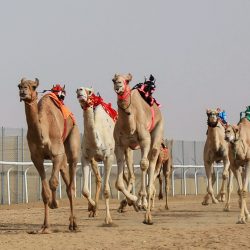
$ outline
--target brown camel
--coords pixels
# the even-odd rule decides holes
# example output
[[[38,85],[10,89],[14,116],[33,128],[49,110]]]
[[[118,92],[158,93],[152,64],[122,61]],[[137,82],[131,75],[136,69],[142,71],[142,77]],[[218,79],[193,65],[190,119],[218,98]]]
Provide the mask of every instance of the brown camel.
[[[239,224],[245,224],[249,217],[249,212],[247,208],[246,201],[248,184],[250,175],[250,122],[247,118],[242,118],[237,126],[233,126],[229,125],[226,130],[225,134],[225,138],[229,143],[229,149],[230,167],[237,181],[238,185],[238,192],[240,200],[239,204],[241,209],[238,221]]]
[[[207,122],[208,124],[207,137],[204,148],[204,153],[203,155],[206,174],[208,182],[207,193],[204,198],[202,205],[208,205],[209,196],[211,196],[213,203],[218,203],[218,199],[225,201],[226,180],[228,176],[229,165],[228,148],[228,143],[224,140],[225,134],[225,129],[219,117],[219,110],[218,109],[214,110],[207,110],[207,115],[208,119]],[[213,163],[223,161],[224,167],[223,172],[223,176],[222,185],[219,193],[216,199],[213,190],[213,186],[216,180]]]
[[[161,174],[161,170],[162,170],[164,178],[165,178],[165,190],[166,202],[165,207],[168,211],[169,210],[168,201],[169,192],[170,184],[170,179],[172,172],[173,168],[172,149],[173,141],[171,140],[172,141],[168,141],[167,146],[166,146],[163,144],[157,161],[155,175],[159,180],[159,193],[158,197],[159,199],[163,199],[163,182]]]
[[[61,111],[50,96],[45,94],[37,104],[37,92],[36,90],[39,84],[39,80],[35,78],[35,81],[27,80],[23,78],[18,86],[19,90],[20,101],[24,101],[27,124],[28,125],[27,138],[32,160],[41,178],[42,184],[42,194],[45,210],[44,222],[41,229],[38,233],[49,233],[49,213],[48,208],[57,208],[58,206],[56,199],[56,189],[58,185],[58,177],[60,172],[66,185],[66,189],[70,204],[70,219],[69,230],[77,230],[76,219],[73,212],[74,180],[79,153],[80,145],[80,138],[78,128],[74,123],[70,116],[65,120]],[[49,186],[46,177],[46,172],[43,164],[45,159],[51,159],[53,165],[51,177],[49,181]],[[67,161],[69,165],[69,174],[67,171]]]
[[[145,216],[144,224],[152,224],[152,217],[151,213],[152,201],[154,193],[154,177],[156,164],[160,151],[161,143],[163,136],[163,130],[164,124],[162,116],[158,106],[154,103],[152,107],[143,99],[137,89],[131,90],[129,83],[132,79],[132,74],[122,75],[116,75],[113,77],[114,89],[117,94],[118,100],[117,102],[118,106],[118,119],[115,125],[114,131],[115,147],[115,153],[118,167],[118,171],[116,185],[117,189],[125,195],[129,202],[137,202],[137,197],[129,192],[125,187],[123,180],[123,171],[125,163],[125,151],[127,148],[136,149],[140,147],[141,151],[141,156],[140,167],[142,171],[141,186],[139,193],[138,205],[143,205],[147,210]],[[146,175],[149,167],[149,175],[148,192],[146,192]],[[142,204],[139,203],[142,200]]]

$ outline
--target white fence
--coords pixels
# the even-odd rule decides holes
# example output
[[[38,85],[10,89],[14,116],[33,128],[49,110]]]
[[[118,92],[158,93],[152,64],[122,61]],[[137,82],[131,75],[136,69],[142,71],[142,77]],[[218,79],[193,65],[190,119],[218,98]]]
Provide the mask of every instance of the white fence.
[[[178,179],[180,186],[181,194],[186,195],[192,192],[188,191],[188,183],[195,187],[192,193],[196,195],[199,193],[198,176],[204,176],[204,166],[184,165],[174,165],[172,176],[172,196],[176,195],[176,183]],[[3,203],[3,196],[6,191],[7,193],[7,204],[11,205],[11,186],[10,175],[12,171],[21,166],[22,166],[22,173],[24,185],[22,196],[24,197],[24,202],[29,203],[29,194],[33,191],[29,189],[29,182],[28,173],[30,170],[35,168],[32,162],[12,162],[0,161],[0,165],[5,165],[3,166],[9,167],[2,175],[1,181],[2,183],[1,187],[2,199],[2,205]],[[218,194],[219,186],[219,177],[222,171],[222,166],[220,165],[215,166],[216,172],[216,191]],[[75,197],[78,193],[76,192],[81,193],[82,184],[82,172],[80,175],[80,181],[79,190],[77,190],[76,181],[75,178]],[[59,185],[58,190],[59,194],[59,198],[62,198],[62,183],[60,173],[59,174]],[[46,171],[51,169],[52,163],[44,163]],[[90,172],[89,178],[90,192],[91,192],[92,179],[92,175]],[[80,169],[81,172],[81,165],[79,162],[77,165],[77,175]],[[41,183],[39,177],[39,196],[41,192]],[[99,164],[101,171],[99,172],[103,173],[103,164]],[[119,193],[116,189],[117,195],[117,199],[121,198]],[[135,165],[135,169],[139,169],[139,165]],[[136,191],[134,185],[133,190],[134,194]],[[6,180],[6,185],[3,184]],[[188,178],[189,182],[186,182]],[[113,165],[114,167],[118,165]]]

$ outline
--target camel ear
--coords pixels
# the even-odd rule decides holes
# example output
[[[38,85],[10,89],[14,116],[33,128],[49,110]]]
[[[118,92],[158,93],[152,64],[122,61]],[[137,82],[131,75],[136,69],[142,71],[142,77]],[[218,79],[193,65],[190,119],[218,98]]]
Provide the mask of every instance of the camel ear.
[[[238,133],[239,132],[239,128],[236,124],[234,127],[235,133]]]
[[[132,74],[130,73],[128,73],[126,77],[126,79],[129,83],[132,79]]]
[[[36,86],[37,88],[39,85],[39,79],[37,78],[35,78]]]
[[[65,90],[65,83],[62,89]]]
[[[211,111],[211,109],[207,109],[206,112],[207,116]]]
[[[118,76],[119,75],[115,74],[112,80],[114,82],[115,82]]]
[[[88,95],[92,95],[94,92],[94,90],[92,86],[89,88],[88,89]]]
[[[24,76],[21,80],[21,84],[22,83],[27,80],[26,79]]]

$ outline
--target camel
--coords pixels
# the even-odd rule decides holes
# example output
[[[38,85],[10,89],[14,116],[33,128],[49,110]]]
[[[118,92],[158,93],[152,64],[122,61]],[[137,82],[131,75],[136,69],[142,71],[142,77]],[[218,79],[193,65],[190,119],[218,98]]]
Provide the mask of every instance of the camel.
[[[39,81],[36,77],[35,81],[34,81],[23,78],[18,86],[19,90],[20,101],[24,101],[26,117],[28,127],[27,136],[28,145],[30,150],[32,160],[40,176],[42,183],[42,197],[45,209],[44,222],[41,228],[37,233],[50,233],[49,220],[49,207],[53,209],[58,207],[58,204],[56,200],[56,189],[58,185],[58,177],[60,172],[66,185],[66,189],[70,204],[70,219],[69,230],[73,231],[77,229],[77,225],[73,210],[74,183],[74,179],[76,171],[76,167],[79,154],[80,144],[80,137],[78,128],[69,115],[65,120],[61,111],[50,96],[51,95],[44,95],[37,103],[38,95],[36,90],[39,85]],[[45,169],[43,164],[45,159],[49,159],[52,161],[53,165],[51,177],[48,185]],[[69,165],[69,174],[67,171],[67,161]]]
[[[164,144],[162,144],[162,147],[157,161],[155,173],[155,178],[157,177],[159,180],[159,193],[158,197],[160,200],[163,199],[163,182],[161,174],[161,170],[162,170],[164,178],[165,178],[165,190],[166,202],[165,206],[166,210],[169,210],[168,201],[169,192],[170,184],[170,178],[172,173],[173,167],[172,150],[173,142],[172,140],[167,143],[167,147],[164,146]]]
[[[233,126],[229,125],[225,132],[225,138],[229,143],[229,149],[230,167],[237,181],[238,185],[238,194],[240,199],[239,201],[240,209],[240,213],[239,218],[237,223],[241,224],[245,224],[249,217],[249,212],[247,208],[246,201],[248,184],[250,175],[250,121],[246,118],[242,118],[237,126]]]
[[[114,158],[114,153],[115,143],[112,135],[117,117],[117,112],[108,105],[103,102],[101,98],[95,95],[92,88],[81,87],[76,90],[78,100],[83,110],[84,122],[84,132],[82,146],[82,159],[81,157],[84,178],[83,195],[88,199],[88,209],[90,212],[89,217],[95,217],[97,212],[100,191],[101,189],[101,177],[97,163],[103,161],[104,165],[104,193],[106,208],[105,224],[112,224],[112,219],[110,214],[109,205],[110,190],[109,183],[109,177]],[[90,164],[91,166],[96,178],[96,188],[95,201],[90,196],[88,185],[88,179],[90,168]],[[134,177],[132,158],[132,150],[125,152],[127,153],[126,158],[129,171],[129,177],[128,182],[132,189]]]
[[[208,202],[210,195],[213,203],[219,203],[218,198],[221,201],[225,201],[225,191],[226,181],[228,176],[229,166],[230,164],[228,154],[228,143],[224,140],[225,134],[225,129],[219,117],[219,109],[213,110],[208,109],[206,113],[208,118],[207,122],[208,126],[207,134],[207,138],[205,143],[203,156],[206,174],[208,182],[207,185],[207,193],[204,198],[202,205],[208,205]],[[220,162],[222,160],[224,165],[223,172],[222,177],[223,175],[222,185],[219,193],[216,198],[213,191],[213,186],[216,179],[213,165],[215,161],[216,162]]]
[[[135,204],[138,199],[137,206],[144,206],[146,209],[144,224],[153,224],[151,212],[153,195],[154,195],[154,177],[156,164],[160,151],[161,143],[163,136],[164,121],[159,108],[154,102],[151,108],[147,102],[142,98],[138,90],[136,89],[131,90],[129,83],[132,79],[132,75],[130,73],[125,75],[115,74],[112,80],[114,84],[114,89],[117,95],[118,113],[118,119],[115,125],[114,131],[115,147],[115,153],[118,167],[118,171],[116,183],[116,188],[124,194],[128,201]],[[125,161],[125,150],[128,148],[134,149],[141,148],[141,156],[140,167],[142,171],[141,180],[141,188],[139,192],[138,197],[130,193],[125,187],[123,180],[123,172]],[[148,189],[146,192],[146,175],[149,168],[149,178]],[[142,200],[142,204],[138,203]]]

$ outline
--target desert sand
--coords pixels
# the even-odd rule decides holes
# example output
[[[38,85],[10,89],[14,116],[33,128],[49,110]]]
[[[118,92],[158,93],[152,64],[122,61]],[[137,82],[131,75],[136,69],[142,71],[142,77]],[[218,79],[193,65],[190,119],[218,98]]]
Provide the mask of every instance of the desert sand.
[[[43,235],[29,233],[39,229],[43,220],[43,215],[44,211],[42,202],[38,202],[26,204],[18,204],[9,206],[5,205],[0,206],[0,250],[9,249],[80,249],[250,249],[250,223],[242,225],[236,223],[239,214],[238,199],[236,195],[233,196],[231,210],[230,212],[223,212],[224,203],[214,204],[210,204],[207,206],[201,206],[203,196],[193,196],[180,196],[170,197],[170,211],[164,210],[164,201],[156,201],[153,213],[154,225],[143,225],[144,212],[135,212],[132,207],[128,207],[127,212],[120,214],[116,211],[118,204],[118,200],[111,200],[111,214],[114,224],[112,227],[104,227],[104,202],[100,201],[100,210],[97,218],[88,218],[87,203],[85,199],[77,198],[75,201],[75,209],[79,230],[73,233],[68,231],[68,227],[69,209],[67,200],[60,200],[60,207],[55,210],[50,210],[51,234]]]

